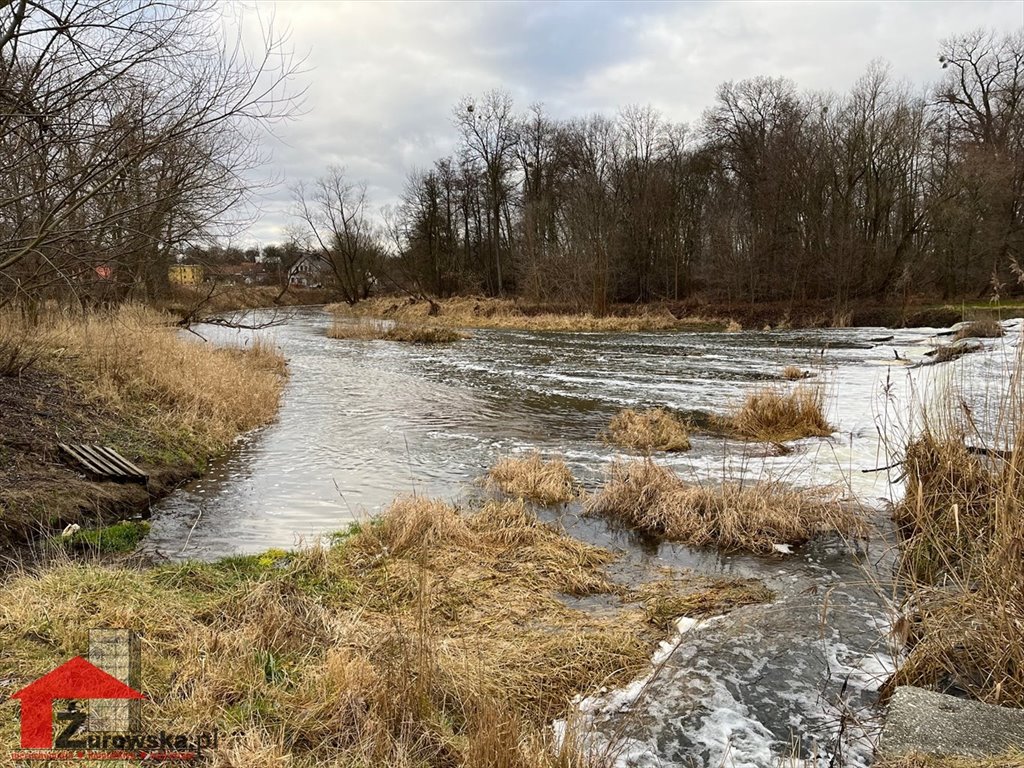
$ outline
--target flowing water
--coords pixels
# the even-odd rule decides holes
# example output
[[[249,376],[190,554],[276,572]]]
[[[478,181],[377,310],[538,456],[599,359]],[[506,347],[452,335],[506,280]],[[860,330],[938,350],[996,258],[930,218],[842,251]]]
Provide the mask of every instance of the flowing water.
[[[893,666],[886,642],[889,613],[884,590],[892,565],[883,504],[900,493],[896,471],[861,472],[891,463],[879,434],[898,435],[910,426],[910,403],[950,377],[969,385],[981,410],[1008,375],[1016,333],[954,363],[919,367],[934,340],[935,329],[857,329],[779,332],[578,334],[477,330],[468,341],[441,347],[327,339],[328,316],[316,308],[297,311],[281,325],[264,331],[288,357],[290,376],[277,422],[245,438],[206,475],[154,506],[149,549],[171,558],[206,558],[300,544],[381,510],[396,494],[413,492],[458,499],[479,493],[478,479],[498,456],[534,449],[562,455],[586,486],[597,487],[603,467],[618,454],[598,438],[611,417],[623,406],[666,406],[696,415],[725,411],[753,388],[773,380],[790,363],[814,372],[829,390],[829,417],[838,430],[832,438],[797,441],[788,456],[713,436],[695,435],[691,452],[659,459],[689,479],[710,482],[739,477],[780,479],[800,485],[839,484],[847,495],[877,509],[878,534],[865,545],[822,540],[785,557],[726,556],[667,543],[653,545],[578,514],[578,507],[550,513],[573,535],[623,552],[620,574],[667,565],[720,574],[760,577],[780,595],[770,605],[746,607],[725,618],[692,626],[658,654],[659,672],[650,680],[580,702],[580,711],[617,750],[620,764],[644,766],[766,766],[794,755],[821,765],[867,765],[870,761],[877,687]],[[249,344],[251,331],[204,330],[216,343]]]

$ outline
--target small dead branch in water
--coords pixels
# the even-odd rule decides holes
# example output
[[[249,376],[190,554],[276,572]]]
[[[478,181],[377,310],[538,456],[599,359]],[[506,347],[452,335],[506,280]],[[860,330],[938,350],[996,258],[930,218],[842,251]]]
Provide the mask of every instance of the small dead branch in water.
[[[728,551],[775,552],[777,544],[800,544],[822,533],[834,532],[848,536],[863,536],[866,532],[864,521],[854,510],[839,503],[830,489],[798,490],[775,482],[727,483],[714,487],[686,483],[670,470],[649,459],[612,463],[607,482],[597,494],[589,498],[585,508],[587,513],[607,517],[631,529],[696,546],[713,546]]]
[[[548,505],[565,503],[577,497],[576,484],[568,467],[562,459],[552,459],[545,461],[537,451],[525,457],[509,457],[499,460],[488,472],[488,482],[498,487],[507,494]]]
[[[687,424],[681,419],[662,407],[640,411],[625,409],[619,412],[610,423],[604,439],[608,442],[642,451],[685,451],[691,448]]]

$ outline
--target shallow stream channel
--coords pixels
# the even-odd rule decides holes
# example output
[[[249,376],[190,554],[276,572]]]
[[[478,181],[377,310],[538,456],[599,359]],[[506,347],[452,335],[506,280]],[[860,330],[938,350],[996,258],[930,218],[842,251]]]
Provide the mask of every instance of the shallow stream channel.
[[[1005,338],[985,341],[985,349],[950,363],[924,365],[942,329],[860,329],[718,333],[549,333],[475,329],[470,339],[451,345],[432,346],[326,338],[330,317],[320,308],[293,310],[279,325],[255,333],[274,342],[288,358],[290,376],[277,422],[245,438],[204,476],[155,505],[147,550],[170,559],[214,559],[225,555],[299,546],[379,512],[398,494],[413,493],[459,501],[481,494],[480,479],[495,459],[532,450],[563,457],[586,488],[596,490],[611,459],[628,457],[602,442],[599,435],[620,408],[663,406],[685,414],[725,413],[753,389],[776,381],[787,364],[811,371],[828,390],[828,417],[837,430],[832,437],[795,441],[790,454],[697,432],[691,451],[656,458],[689,480],[713,484],[728,479],[775,479],[801,486],[835,485],[868,509],[876,530],[867,543],[824,539],[773,557],[731,555],[645,540],[582,515],[578,505],[538,512],[578,538],[621,552],[619,578],[666,566],[708,574],[759,578],[777,593],[777,600],[702,622],[680,621],[680,635],[655,654],[649,679],[579,702],[579,715],[595,728],[595,741],[613,743],[621,766],[757,767],[777,765],[868,766],[881,720],[876,704],[878,688],[894,667],[889,640],[893,536],[886,506],[900,497],[899,468],[872,472],[893,462],[887,447],[912,429],[912,407],[951,382],[968,391],[974,408],[994,407],[1008,380],[1020,335],[1012,322]],[[248,345],[254,332],[202,327],[195,329],[215,343]],[[270,319],[257,311],[249,320]]]

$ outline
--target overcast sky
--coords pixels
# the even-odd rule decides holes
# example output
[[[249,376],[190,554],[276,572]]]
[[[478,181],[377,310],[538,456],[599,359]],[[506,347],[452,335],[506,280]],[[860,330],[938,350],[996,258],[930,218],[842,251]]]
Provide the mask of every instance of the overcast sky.
[[[290,43],[307,62],[295,85],[308,88],[301,116],[275,129],[278,138],[266,142],[273,159],[268,172],[281,181],[262,197],[262,213],[241,241],[271,242],[283,239],[290,219],[290,185],[317,177],[330,163],[344,166],[352,179],[367,182],[374,207],[396,202],[410,169],[426,167],[453,148],[455,132],[450,123],[451,108],[461,96],[500,87],[510,91],[521,109],[541,101],[556,118],[599,112],[614,114],[623,104],[652,104],[672,121],[694,122],[712,102],[717,84],[762,74],[792,78],[801,89],[846,91],[876,57],[890,62],[893,74],[923,88],[941,74],[936,58],[940,39],[981,26],[1008,31],[1024,26],[1024,0],[844,2],[747,2],[712,0],[697,2],[497,2],[407,3],[282,1],[258,3],[247,11],[290,31]]]

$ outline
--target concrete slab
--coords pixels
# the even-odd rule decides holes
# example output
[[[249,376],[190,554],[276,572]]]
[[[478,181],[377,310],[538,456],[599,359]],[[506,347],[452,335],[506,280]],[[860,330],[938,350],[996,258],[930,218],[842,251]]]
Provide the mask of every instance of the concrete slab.
[[[888,758],[911,753],[942,756],[984,757],[1003,753],[1012,748],[1024,749],[1024,710],[1000,707],[962,699],[914,687],[898,687],[890,702],[888,714],[879,745],[879,752]]]

